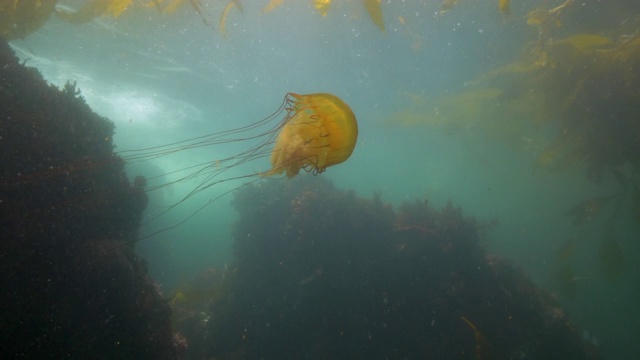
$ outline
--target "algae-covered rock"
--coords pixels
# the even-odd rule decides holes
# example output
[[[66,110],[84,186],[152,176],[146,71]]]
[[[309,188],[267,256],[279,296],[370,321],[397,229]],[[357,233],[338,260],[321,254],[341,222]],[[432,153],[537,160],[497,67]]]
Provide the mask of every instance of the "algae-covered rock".
[[[146,205],[146,196],[140,187],[130,185],[124,172],[123,162],[112,150],[113,123],[92,112],[72,83],[60,90],[47,84],[36,70],[20,64],[7,43],[0,40],[0,218],[0,283],[3,289],[0,306],[0,348],[6,358],[177,359],[185,346],[180,337],[171,333],[170,310],[153,281],[148,277],[143,261],[134,255],[130,242],[136,239],[142,211]]]
[[[487,359],[531,358],[560,359],[597,359],[597,352],[581,340],[579,333],[552,297],[536,287],[515,267],[501,259],[488,255],[480,244],[481,235],[488,225],[464,216],[461,210],[450,204],[436,210],[424,201],[403,204],[397,211],[376,196],[372,199],[365,199],[348,192],[338,190],[320,177],[302,176],[288,181],[274,181],[246,187],[236,193],[235,204],[241,216],[234,229],[236,262],[228,270],[225,296],[218,295],[211,305],[209,355],[217,358],[280,359]]]

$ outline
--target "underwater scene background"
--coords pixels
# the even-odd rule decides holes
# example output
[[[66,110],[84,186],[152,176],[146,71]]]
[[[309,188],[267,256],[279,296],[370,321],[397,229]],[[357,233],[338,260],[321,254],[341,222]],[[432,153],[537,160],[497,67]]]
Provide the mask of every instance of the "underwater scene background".
[[[639,299],[640,167],[640,3],[632,1],[509,0],[351,1],[76,0],[44,1],[0,2],[0,32],[11,46],[3,51],[3,221],[3,281],[9,292],[4,309],[30,314],[31,324],[4,314],[2,325],[5,340],[40,330],[44,335],[13,343],[14,357],[40,354],[143,358],[532,358],[587,358],[628,359],[640,357]],[[251,135],[208,146],[184,149],[143,161],[127,160],[128,150],[145,149],[251,125],[273,114],[287,93],[334,93],[350,106],[358,120],[359,136],[351,158],[317,176],[303,172],[295,178],[259,176],[271,167],[265,156],[228,168],[212,181],[197,172],[256,145]],[[85,265],[117,274],[103,277],[113,298],[87,297],[78,288],[104,291],[90,275],[78,282],[70,281]],[[51,314],[86,346],[74,354],[72,342],[49,340],[61,331],[43,330]],[[37,107],[49,130],[36,134],[33,116],[13,109]],[[60,296],[56,311],[38,307],[38,296]],[[48,264],[49,256],[94,259],[89,262]],[[118,350],[107,340],[125,334],[134,342]],[[86,249],[67,245],[87,238],[96,246]],[[119,317],[139,320],[131,326],[115,325]],[[191,191],[202,184],[212,184],[191,197]],[[62,92],[47,87],[31,69]],[[108,327],[107,335],[86,318]],[[88,327],[94,342],[83,340]],[[107,195],[87,195],[89,188]],[[45,273],[58,280],[50,286]]]

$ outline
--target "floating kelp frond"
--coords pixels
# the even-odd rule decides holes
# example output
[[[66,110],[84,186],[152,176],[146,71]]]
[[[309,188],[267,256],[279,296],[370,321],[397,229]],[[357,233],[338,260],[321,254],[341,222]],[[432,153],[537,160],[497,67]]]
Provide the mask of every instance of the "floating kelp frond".
[[[567,0],[562,4],[549,10],[538,8],[528,13],[527,18],[527,24],[530,25],[540,26],[544,25],[552,20],[555,20],[562,10],[573,3],[574,0]]]
[[[540,36],[538,40],[525,44],[520,59],[481,75],[469,83],[463,92],[420,99],[414,96],[410,105],[393,114],[387,122],[402,126],[425,125],[432,126],[443,125],[449,134],[465,129],[481,130],[510,144],[523,145],[521,139],[541,137],[531,132],[542,130],[546,133],[555,132],[554,136],[538,143],[547,145],[533,149],[527,145],[534,161],[534,169],[565,169],[574,164],[587,163],[587,177],[598,183],[610,169],[628,164],[640,165],[640,123],[636,120],[640,108],[640,82],[636,76],[640,62],[640,37],[635,32],[625,36],[627,25],[624,29],[612,29],[595,33],[581,33],[555,38]],[[556,15],[572,2],[566,1],[562,5],[546,12]]]
[[[106,10],[106,14],[117,18],[118,17],[130,6],[133,0],[118,0],[120,1],[112,0]]]
[[[510,15],[511,13],[511,11],[510,0],[499,0],[498,5],[500,12],[505,15]]]
[[[331,6],[331,0],[313,0],[313,5],[320,13],[323,17],[326,16]]]
[[[612,44],[612,40],[607,37],[599,35],[593,34],[578,34],[576,35],[572,35],[568,37],[557,40],[551,40],[552,46],[565,45],[569,45],[578,49],[583,50],[587,50],[596,48]]]
[[[389,124],[405,126],[419,125],[434,126],[443,125],[447,133],[454,133],[466,128],[472,124],[479,124],[485,119],[495,114],[496,108],[487,104],[496,104],[503,91],[497,88],[480,88],[452,95],[428,98],[413,94],[404,94],[411,100],[413,104],[391,115],[385,122]]]
[[[24,38],[41,27],[49,18],[55,9],[56,1],[24,0],[19,1],[0,1],[0,37],[9,40]]]
[[[440,8],[438,12],[439,15],[443,15],[451,10],[456,7],[460,0],[443,0],[441,4]],[[502,14],[506,16],[511,14],[511,7],[510,0],[498,0],[498,9]]]
[[[116,18],[120,16],[131,4],[133,0],[93,0],[75,12],[67,9],[59,8],[56,9],[56,15],[63,20],[71,23],[78,24],[87,23],[100,16],[106,15],[110,15]]]
[[[380,5],[381,0],[364,0],[364,4],[370,17],[373,22],[381,31],[385,32],[385,28],[383,16],[382,11]]]
[[[439,16],[448,12],[452,9],[458,4],[459,0],[443,0],[443,1],[439,10]]]
[[[261,13],[264,14],[270,13],[272,11],[281,5],[283,5],[282,4],[284,0],[270,0],[270,2],[262,9]]]
[[[226,31],[226,24],[228,15],[232,8],[236,7],[241,13],[243,12],[242,8],[238,7],[239,1],[235,1],[231,0],[225,7],[221,15],[218,26],[218,29],[223,36],[225,37],[228,35]]]
[[[489,81],[505,75],[514,74],[520,74],[529,73],[537,70],[544,66],[547,62],[537,61],[524,61],[522,62],[517,62],[505,65],[480,76],[473,81],[472,84],[479,84],[483,82]]]
[[[186,0],[171,0],[162,10],[163,13],[167,14],[171,14],[173,13],[179,8],[183,5]],[[160,0],[159,0],[161,4],[164,1]]]
[[[538,8],[529,12],[527,16],[527,21],[525,22],[529,25],[540,25],[545,21],[546,21],[549,15],[547,10]]]

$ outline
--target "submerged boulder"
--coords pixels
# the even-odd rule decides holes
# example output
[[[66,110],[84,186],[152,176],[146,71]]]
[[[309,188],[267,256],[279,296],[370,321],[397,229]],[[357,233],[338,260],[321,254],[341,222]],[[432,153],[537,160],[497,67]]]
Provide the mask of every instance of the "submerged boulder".
[[[20,64],[7,43],[0,40],[0,221],[0,283],[4,292],[0,296],[0,347],[4,356],[11,358],[178,359],[185,348],[183,340],[171,331],[170,308],[147,273],[143,260],[135,256],[131,243],[137,238],[137,230],[147,198],[140,187],[130,185],[124,172],[123,162],[112,150],[113,123],[92,112],[73,84],[68,84],[61,90],[47,84],[37,70]]]
[[[225,293],[210,304],[209,355],[216,358],[311,359],[507,359],[511,358],[580,359],[600,358],[595,349],[583,342],[574,325],[551,296],[535,286],[514,266],[504,260],[487,254],[479,242],[488,225],[464,216],[461,210],[449,204],[438,211],[423,201],[404,204],[397,211],[377,197],[366,199],[338,189],[321,177],[302,176],[288,181],[272,181],[245,187],[237,192],[234,203],[241,216],[234,229],[236,263],[227,270]]]

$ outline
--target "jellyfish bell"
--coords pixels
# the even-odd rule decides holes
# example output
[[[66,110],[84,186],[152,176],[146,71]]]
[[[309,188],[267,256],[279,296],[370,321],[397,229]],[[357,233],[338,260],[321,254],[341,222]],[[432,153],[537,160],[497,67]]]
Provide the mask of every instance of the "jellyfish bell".
[[[199,193],[212,187],[231,181],[249,180],[239,185],[233,185],[230,190],[224,190],[205,202],[180,221],[139,238],[141,240],[180,226],[213,202],[235,190],[265,178],[273,178],[284,173],[289,178],[296,176],[302,169],[315,175],[324,172],[326,168],[346,161],[354,150],[358,134],[356,118],[348,105],[335,95],[324,93],[302,95],[288,92],[279,108],[271,115],[255,123],[235,129],[205,135],[169,144],[141,149],[122,151],[118,153],[128,164],[132,164],[183,154],[198,148],[210,149],[236,143],[242,145],[242,150],[235,154],[188,165],[155,177],[147,177],[145,191],[150,192],[181,183],[191,184],[185,194],[152,218],[147,223],[154,222]],[[256,160],[270,158],[271,168],[261,171],[246,167],[255,165]]]
[[[324,93],[306,95],[290,94],[292,101],[291,116],[287,116],[282,123],[271,157],[272,169],[265,175],[273,175],[285,172],[288,178],[296,176],[301,169],[318,174],[324,172],[327,167],[343,162],[350,157],[355,147],[358,133],[357,123],[354,115],[349,106],[336,96]]]

